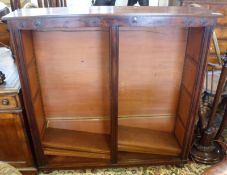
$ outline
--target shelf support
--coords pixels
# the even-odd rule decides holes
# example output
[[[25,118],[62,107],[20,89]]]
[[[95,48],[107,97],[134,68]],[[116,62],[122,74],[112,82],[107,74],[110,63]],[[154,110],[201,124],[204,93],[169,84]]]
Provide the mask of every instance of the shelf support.
[[[117,144],[118,118],[118,81],[119,61],[119,27],[117,26],[110,26],[109,32],[109,36],[110,56],[110,105],[111,125],[111,161],[113,164],[117,163]]]

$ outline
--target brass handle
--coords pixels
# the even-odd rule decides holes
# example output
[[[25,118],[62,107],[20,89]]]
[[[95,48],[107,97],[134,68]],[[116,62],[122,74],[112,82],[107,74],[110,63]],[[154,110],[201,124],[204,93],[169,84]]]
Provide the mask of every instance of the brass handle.
[[[2,101],[2,105],[9,105],[9,100],[7,99],[3,99]]]

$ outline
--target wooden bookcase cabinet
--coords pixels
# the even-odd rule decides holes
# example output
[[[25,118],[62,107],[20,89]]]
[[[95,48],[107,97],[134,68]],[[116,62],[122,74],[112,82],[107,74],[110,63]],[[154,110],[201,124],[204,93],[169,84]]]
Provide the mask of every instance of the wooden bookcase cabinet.
[[[104,166],[114,166],[148,164],[181,164],[186,162],[190,148],[206,64],[206,56],[211,34],[218,15],[207,10],[187,7],[143,7],[139,8],[129,7],[92,7],[87,9],[76,9],[72,10],[65,8],[41,9],[22,9],[10,14],[4,18],[8,25],[11,34],[18,63],[24,99],[39,168],[47,169]]]

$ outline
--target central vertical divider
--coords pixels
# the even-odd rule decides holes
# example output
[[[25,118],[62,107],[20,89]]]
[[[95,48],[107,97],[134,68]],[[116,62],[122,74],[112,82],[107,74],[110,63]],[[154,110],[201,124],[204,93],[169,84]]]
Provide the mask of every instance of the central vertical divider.
[[[110,26],[109,31],[110,60],[110,105],[111,125],[111,163],[115,164],[116,162],[117,164],[117,156],[118,136],[117,131],[118,133],[118,82],[119,62],[119,27],[117,26]]]

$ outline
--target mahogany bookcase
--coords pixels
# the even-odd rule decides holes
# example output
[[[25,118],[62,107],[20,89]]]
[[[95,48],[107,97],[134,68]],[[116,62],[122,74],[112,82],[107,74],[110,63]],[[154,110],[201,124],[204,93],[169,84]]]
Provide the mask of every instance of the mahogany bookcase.
[[[39,168],[44,169],[96,167],[161,164],[176,164],[180,165],[186,163],[191,144],[206,64],[207,52],[211,35],[217,19],[221,15],[202,8],[182,7],[95,7],[81,8],[72,8],[24,9],[15,11],[3,18],[7,23],[10,31],[19,71],[25,106],[35,150],[35,154]]]

